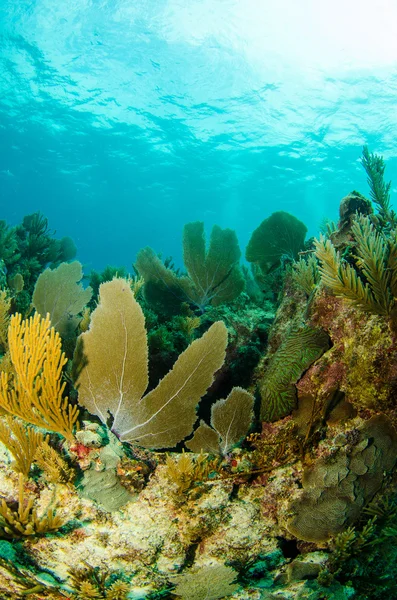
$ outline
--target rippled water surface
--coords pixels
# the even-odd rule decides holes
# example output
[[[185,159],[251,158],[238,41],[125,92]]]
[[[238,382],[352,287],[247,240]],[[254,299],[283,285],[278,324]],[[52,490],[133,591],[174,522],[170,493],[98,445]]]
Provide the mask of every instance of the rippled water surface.
[[[305,221],[313,235],[324,217],[336,218],[340,198],[353,189],[368,193],[359,159],[364,142],[387,159],[387,175],[397,185],[396,137],[397,45],[395,33],[397,7],[393,1],[363,2],[295,0],[64,0],[2,0],[0,14],[1,52],[0,93],[0,216],[14,225],[26,214],[41,209],[59,235],[71,235],[77,242],[80,258],[87,266],[101,267],[108,263],[130,265],[138,249],[147,244],[179,261],[182,224],[195,219],[236,229],[243,248],[254,228],[274,210],[286,209]]]

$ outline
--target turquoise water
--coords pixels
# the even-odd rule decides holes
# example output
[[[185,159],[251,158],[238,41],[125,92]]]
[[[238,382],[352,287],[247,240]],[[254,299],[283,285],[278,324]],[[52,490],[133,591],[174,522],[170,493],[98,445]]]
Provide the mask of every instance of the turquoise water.
[[[214,224],[235,228],[243,250],[253,229],[275,210],[288,210],[306,223],[310,234],[315,234],[323,217],[336,219],[340,199],[353,189],[369,192],[359,160],[363,143],[387,159],[386,178],[397,181],[395,138],[397,71],[397,46],[395,40],[396,6],[384,0],[377,3],[341,2],[246,0],[64,0],[2,0],[0,14],[1,51],[0,130],[0,217],[14,225],[26,214],[41,210],[58,236],[70,235],[75,239],[80,260],[88,267],[101,268],[108,263],[130,267],[139,248],[148,245],[180,262],[182,227],[187,221],[204,220],[208,229]]]

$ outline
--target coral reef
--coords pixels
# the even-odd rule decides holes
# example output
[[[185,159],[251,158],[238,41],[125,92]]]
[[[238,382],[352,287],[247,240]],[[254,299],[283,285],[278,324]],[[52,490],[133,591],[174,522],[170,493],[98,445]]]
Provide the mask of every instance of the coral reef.
[[[252,274],[239,267],[240,252],[234,232],[214,227],[207,249],[201,222],[186,225],[184,233],[184,260],[187,274],[181,274],[168,258],[164,262],[150,249],[142,249],[136,265],[140,276],[130,277],[124,268],[107,268],[102,274],[92,273],[93,296],[78,283],[83,275],[80,263],[58,263],[62,255],[72,258],[73,248],[69,241],[55,242],[44,217],[36,212],[14,229],[0,221],[0,370],[0,597],[5,599],[136,600],[233,598],[243,600],[276,599],[343,600],[393,597],[396,579],[397,501],[397,354],[396,333],[397,259],[395,221],[383,159],[364,148],[362,161],[369,180],[371,201],[355,191],[342,199],[338,226],[328,225],[319,240],[305,242],[306,226],[287,213],[274,213],[256,229],[246,251],[253,263]]]

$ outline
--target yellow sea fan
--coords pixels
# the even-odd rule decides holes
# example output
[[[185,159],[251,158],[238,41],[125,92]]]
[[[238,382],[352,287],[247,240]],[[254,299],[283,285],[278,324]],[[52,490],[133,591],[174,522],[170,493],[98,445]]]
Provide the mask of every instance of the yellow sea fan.
[[[114,418],[112,430],[117,433],[122,441],[130,441],[149,448],[171,448],[191,433],[196,417],[196,406],[213,381],[215,372],[223,365],[227,340],[227,329],[222,321],[214,323],[202,337],[194,341],[179,357],[173,367],[153,390],[145,394],[148,383],[148,348],[144,317],[141,307],[135,299],[128,282],[123,279],[115,279],[100,285],[100,302],[93,312],[90,329],[80,336],[75,355],[76,359],[83,353],[84,361],[77,382],[80,403],[106,423],[110,412]]]

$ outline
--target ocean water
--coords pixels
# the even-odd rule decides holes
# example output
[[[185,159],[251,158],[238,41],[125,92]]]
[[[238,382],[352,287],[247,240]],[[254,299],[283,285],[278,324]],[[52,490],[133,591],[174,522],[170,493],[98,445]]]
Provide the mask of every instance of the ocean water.
[[[359,161],[363,144],[387,159],[386,177],[397,182],[396,132],[397,46],[395,31],[397,4],[384,0],[378,2],[293,0],[89,0],[2,0],[0,11],[0,217],[13,225],[19,223],[24,215],[38,210],[45,214],[58,236],[71,235],[78,246],[78,256],[88,270],[109,264],[131,266],[140,247],[148,245],[181,263],[182,226],[188,221],[203,220],[208,230],[215,224],[236,229],[243,251],[254,228],[275,210],[288,210],[306,223],[311,235],[316,234],[323,218],[337,219],[339,200],[353,189],[368,193],[365,175]]]

